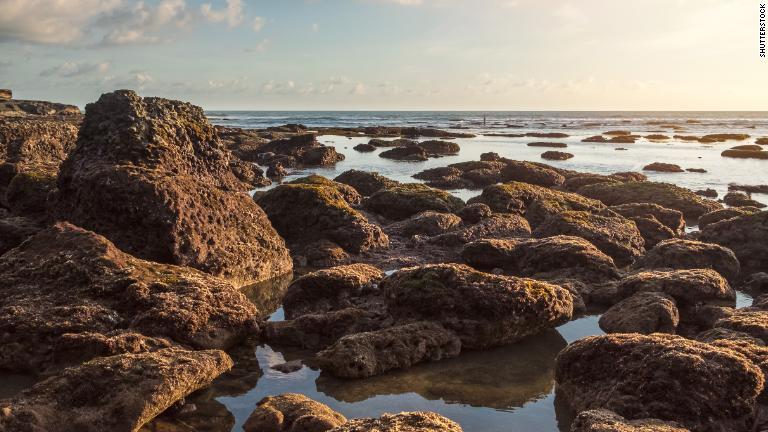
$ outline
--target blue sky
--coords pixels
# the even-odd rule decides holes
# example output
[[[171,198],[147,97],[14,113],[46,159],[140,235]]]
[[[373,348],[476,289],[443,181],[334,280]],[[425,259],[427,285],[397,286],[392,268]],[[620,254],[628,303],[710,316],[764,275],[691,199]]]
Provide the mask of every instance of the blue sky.
[[[758,56],[758,2],[747,0],[473,0],[275,0],[271,1],[215,0],[0,0],[0,87],[11,87],[18,97],[61,101],[82,105],[115,88],[132,88],[143,94],[188,100],[209,109],[336,109],[559,110],[755,110],[768,108],[768,62]]]

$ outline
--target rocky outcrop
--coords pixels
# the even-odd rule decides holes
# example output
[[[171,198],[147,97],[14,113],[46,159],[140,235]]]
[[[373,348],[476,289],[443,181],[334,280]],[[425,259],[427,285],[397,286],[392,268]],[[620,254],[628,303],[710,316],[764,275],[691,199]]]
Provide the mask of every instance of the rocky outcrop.
[[[596,282],[618,278],[618,271],[612,259],[587,241],[578,237],[560,236],[541,239],[484,239],[467,244],[462,253],[463,259],[470,265],[481,270],[488,271],[499,268],[514,276],[531,277],[541,274],[553,274],[564,275],[588,282]]]
[[[497,213],[483,219],[475,224],[454,230],[428,239],[429,243],[445,246],[460,246],[477,240],[491,238],[511,238],[530,237],[531,229],[527,220],[517,214]]]
[[[289,184],[305,184],[322,186],[336,189],[339,193],[350,206],[356,206],[361,204],[362,200],[362,196],[358,193],[356,189],[349,185],[326,178],[316,174],[312,174],[308,176],[298,178],[289,182]]]
[[[7,101],[12,99],[13,98],[11,89],[0,89],[0,101]]]
[[[653,419],[647,419],[629,420],[611,411],[603,409],[597,409],[582,412],[578,415],[571,426],[570,432],[690,432],[690,430],[685,428],[674,422],[670,422]]]
[[[464,205],[463,201],[447,192],[436,189],[420,184],[402,184],[394,187],[382,189],[374,193],[364,202],[364,206],[369,210],[392,220],[402,220],[421,212],[429,210],[450,213],[460,210]]]
[[[706,213],[723,208],[718,202],[705,199],[691,191],[671,184],[641,181],[639,182],[628,182],[624,183],[610,182],[588,185],[581,188],[577,192],[587,197],[598,200],[610,206],[633,203],[654,203],[666,208],[677,210],[683,213],[685,217],[695,219]]]
[[[352,307],[326,312],[305,314],[291,320],[266,322],[264,335],[267,342],[281,346],[289,346],[315,350],[322,350],[347,335],[374,331],[394,325],[392,318],[387,315],[386,311],[370,307],[364,303],[370,299],[362,298],[354,299],[355,303],[363,303],[362,308]]]
[[[610,210],[637,222],[640,219],[654,219],[670,230],[675,237],[684,235],[686,223],[682,212],[675,210],[663,207],[659,205],[650,203],[632,203],[628,204],[617,205],[609,207]]]
[[[566,211],[561,213],[549,216],[532,233],[533,237],[542,238],[563,235],[582,237],[590,242],[614,260],[618,266],[622,267],[632,263],[637,258],[644,254],[644,240],[635,223],[622,217],[604,216],[582,211]]]
[[[359,152],[366,153],[372,152],[376,150],[377,147],[373,145],[369,144],[362,143],[353,147],[353,149]]]
[[[413,177],[417,179],[423,180],[429,185],[435,187],[448,189],[465,188],[475,189],[498,183],[502,181],[502,176],[501,172],[505,165],[502,161],[468,161],[453,164],[443,167],[431,168],[415,174]]]
[[[289,244],[298,248],[319,240],[328,240],[338,245],[346,251],[355,254],[367,251],[389,247],[389,239],[379,227],[371,223],[359,212],[351,207],[347,201],[348,197],[333,185],[327,185],[308,183],[297,183],[278,186],[257,197],[256,201],[267,215],[277,231]],[[301,209],[296,209],[299,204]]]
[[[723,277],[715,271],[710,269],[691,269],[693,270],[647,271],[633,274],[622,279],[616,289],[619,298],[624,299],[641,292],[659,292],[667,294],[674,298],[679,306],[692,306],[700,304],[722,304],[733,305],[736,297],[734,291]]]
[[[248,418],[243,426],[244,432],[324,432],[330,430],[347,422],[346,418],[326,405],[315,401],[299,394],[288,393],[282,395],[266,397],[257,403],[256,408]]]
[[[735,282],[740,272],[740,265],[734,253],[730,250],[717,244],[707,243],[692,240],[678,239],[662,241],[652,249],[642,258],[638,261],[637,266],[641,268],[699,269],[708,268],[716,271],[731,282]]]
[[[741,265],[741,269],[744,274],[748,274],[759,271],[763,271],[768,268],[768,254],[766,250],[768,242],[768,212],[764,211],[730,219],[707,225],[698,239],[705,242],[715,243],[731,249],[735,254]]]
[[[506,165],[502,171],[502,177],[505,182],[522,182],[547,187],[561,186],[565,181],[565,177],[556,171],[547,167],[527,162],[506,160]]]
[[[351,420],[343,425],[333,429],[329,432],[368,432],[372,431],[389,432],[462,432],[462,428],[456,423],[438,414],[430,412],[408,412],[410,413],[390,414],[385,414],[376,419],[370,419],[368,418]]]
[[[0,119],[19,118],[47,117],[71,120],[77,120],[81,113],[77,106],[46,101],[11,99],[11,93],[7,93],[8,99],[4,100],[0,96]]]
[[[5,218],[0,218],[0,255],[1,255],[21,244],[24,241],[44,228],[44,226],[36,220],[25,217],[9,217]]]
[[[752,307],[750,308],[737,309],[732,315],[719,320],[714,324],[715,328],[719,328],[731,330],[744,333],[759,340],[768,345],[768,310]]]
[[[261,162],[267,164],[285,157],[293,157],[299,164],[311,166],[321,166],[332,165],[345,159],[344,155],[337,152],[334,147],[325,146],[319,143],[315,134],[305,134],[272,141],[260,147],[259,151],[263,154],[273,154],[277,156],[266,158],[261,158]]]
[[[675,300],[667,294],[656,292],[640,292],[616,304],[606,311],[599,319],[599,327],[608,333],[638,333],[642,334],[661,333],[675,334],[680,319]]]
[[[228,156],[200,108],[186,103],[156,98],[141,98],[131,91],[120,91],[102,95],[98,102],[87,105],[85,120],[79,134],[77,146],[62,165],[58,180],[57,216],[106,236],[121,249],[138,257],[159,262],[190,266],[230,280],[240,285],[278,276],[291,270],[291,260],[283,241],[272,227],[263,211],[247,195],[235,192],[247,188],[231,173]]]
[[[746,193],[742,192],[730,191],[723,198],[723,202],[728,205],[734,207],[745,207],[764,208],[767,206],[753,199]]]
[[[361,196],[369,196],[381,189],[386,188],[390,188],[399,185],[399,182],[387,178],[376,172],[369,172],[354,170],[348,170],[333,179],[337,182],[349,185],[355,189]]]
[[[366,378],[396,369],[406,368],[422,362],[435,361],[456,357],[461,350],[461,341],[457,335],[436,323],[428,322],[418,322],[376,331],[360,333],[345,336],[326,349],[318,353],[317,360],[323,371],[344,378]]]
[[[574,155],[570,153],[557,151],[547,151],[541,154],[541,158],[547,160],[553,160],[562,161],[574,158]]]
[[[462,223],[462,219],[457,215],[450,213],[444,213],[432,211],[426,211],[417,214],[406,220],[394,223],[390,225],[386,228],[388,232],[395,233],[400,236],[407,237],[418,235],[434,236],[445,233],[457,227]]]
[[[396,147],[380,153],[378,157],[389,159],[404,161],[425,161],[429,159],[428,153],[424,149],[419,146],[406,146],[404,147]]]
[[[454,155],[460,152],[460,146],[454,142],[439,140],[427,140],[419,143],[418,146],[425,150],[428,154],[435,155]]]
[[[208,385],[218,376],[232,367],[232,360],[224,352],[216,350],[202,351],[191,351],[175,348],[169,348],[153,352],[133,354],[129,353],[91,360],[81,365],[66,369],[51,377],[38,383],[12,400],[0,402],[0,429],[10,431],[98,432],[102,431],[135,432],[144,424],[186,396]]]
[[[714,211],[703,215],[699,220],[699,229],[703,231],[708,226],[721,221],[735,218],[736,217],[757,213],[761,210],[757,208],[741,207],[737,207],[735,208],[727,208]]]
[[[768,151],[747,149],[746,150],[733,148],[733,149],[724,150],[721,154],[722,157],[734,158],[747,159],[757,159],[764,160],[768,159]]]
[[[0,354],[0,368],[39,374],[52,367],[81,362],[94,357],[118,354],[125,350],[137,352],[169,344],[156,338],[162,338],[199,349],[228,348],[256,329],[255,318],[258,312],[242,293],[229,284],[193,269],[147,262],[124,253],[103,237],[65,223],[60,223],[41,232],[0,258],[0,283],[3,287],[3,295],[0,301],[0,343],[5,347]],[[125,332],[134,332],[133,342],[125,337]]]
[[[760,369],[747,359],[734,351],[670,335],[649,335],[618,334],[614,335],[587,337],[571,344],[557,356],[556,379],[558,390],[576,411],[604,408],[630,419],[656,418],[667,421],[674,421],[692,430],[704,432],[750,430],[755,415],[756,399],[763,389],[764,377]]]
[[[380,285],[391,314],[398,320],[430,321],[442,324],[445,328],[459,334],[464,349],[476,349],[511,343],[566,322],[571,318],[573,309],[572,297],[565,289],[546,283],[513,277],[492,275],[474,270],[468,266],[452,264],[438,264],[403,269],[384,279]]]
[[[670,173],[675,173],[684,172],[686,171],[679,166],[680,165],[659,162],[655,162],[650,164],[643,167],[643,171],[650,171]]]

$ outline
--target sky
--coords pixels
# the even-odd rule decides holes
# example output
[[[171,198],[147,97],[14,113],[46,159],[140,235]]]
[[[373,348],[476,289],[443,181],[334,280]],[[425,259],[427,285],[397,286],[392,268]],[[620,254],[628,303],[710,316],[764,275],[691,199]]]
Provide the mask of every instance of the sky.
[[[145,96],[159,96],[189,101],[208,109],[315,110],[768,110],[768,60],[759,56],[759,1],[747,0],[164,0],[0,0],[0,88],[11,88],[17,98],[50,100],[83,106],[105,92],[122,88],[133,89]]]

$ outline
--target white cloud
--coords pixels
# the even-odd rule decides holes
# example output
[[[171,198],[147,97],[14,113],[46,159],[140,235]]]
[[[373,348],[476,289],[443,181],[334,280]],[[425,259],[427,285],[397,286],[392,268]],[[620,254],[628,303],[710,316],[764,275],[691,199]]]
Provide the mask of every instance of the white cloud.
[[[81,40],[88,32],[88,27],[91,21],[102,14],[115,10],[122,4],[122,0],[80,0],[60,1],[38,0],[0,0],[0,41],[16,40],[26,42],[49,44],[66,44]]]
[[[357,83],[351,90],[350,92],[351,94],[356,96],[365,95],[367,91],[367,88],[365,84],[361,83]]]
[[[253,20],[253,22],[252,27],[255,32],[260,32],[263,28],[265,24],[265,18],[258,16],[256,16]]]
[[[266,39],[261,40],[255,47],[246,49],[245,51],[247,52],[262,53],[267,51],[271,42],[270,39],[266,38]]]
[[[95,63],[79,62],[65,62],[63,64],[46,69],[40,72],[40,77],[58,77],[69,78],[87,75],[97,72],[103,74],[109,71],[110,65],[108,62]]]
[[[226,7],[217,10],[213,9],[213,5],[210,3],[202,4],[200,10],[203,16],[210,22],[226,22],[229,27],[235,27],[241,24],[243,17],[243,9],[242,0],[226,0]]]

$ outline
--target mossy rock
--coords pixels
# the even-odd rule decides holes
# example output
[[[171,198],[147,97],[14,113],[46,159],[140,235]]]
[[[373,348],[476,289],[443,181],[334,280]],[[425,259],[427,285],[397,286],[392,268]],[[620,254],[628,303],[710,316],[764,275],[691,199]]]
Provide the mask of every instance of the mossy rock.
[[[47,215],[49,210],[49,196],[56,188],[57,177],[55,173],[43,170],[34,170],[20,173],[14,176],[6,190],[5,199],[13,214],[21,216],[43,217]]]
[[[464,207],[464,201],[444,191],[432,188],[422,184],[403,184],[398,186],[379,190],[366,200],[364,204],[367,209],[392,220],[402,220],[421,212],[431,210],[446,213],[453,213]]]
[[[361,203],[362,198],[358,192],[351,186],[331,180],[316,174],[313,174],[308,176],[299,178],[288,183],[291,184],[310,184],[336,188],[350,205],[357,205]]]

